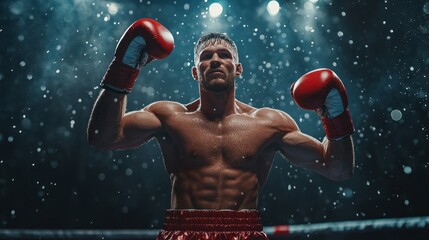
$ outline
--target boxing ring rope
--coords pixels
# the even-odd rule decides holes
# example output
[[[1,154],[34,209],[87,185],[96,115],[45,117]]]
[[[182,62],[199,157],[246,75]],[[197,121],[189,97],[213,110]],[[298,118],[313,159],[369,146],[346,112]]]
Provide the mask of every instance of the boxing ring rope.
[[[269,237],[288,236],[304,236],[308,234],[330,233],[353,233],[398,230],[406,230],[429,229],[429,216],[423,216],[421,217],[391,218],[379,219],[321,223],[309,224],[287,225],[269,226],[265,226],[264,230]],[[0,239],[97,239],[101,240],[108,239],[155,239],[160,230],[155,229],[139,230],[82,230],[76,229],[64,230],[54,229],[56,230],[40,229],[0,229]]]

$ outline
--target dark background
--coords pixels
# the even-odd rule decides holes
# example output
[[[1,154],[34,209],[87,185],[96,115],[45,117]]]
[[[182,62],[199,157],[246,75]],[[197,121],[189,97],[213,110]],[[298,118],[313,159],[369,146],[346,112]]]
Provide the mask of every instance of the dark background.
[[[281,9],[277,16],[270,16],[266,10],[266,1],[220,1],[225,9],[219,18],[211,18],[206,12],[212,1],[108,1],[64,0],[5,1],[0,4],[0,228],[134,228],[139,229],[160,228],[170,200],[170,185],[156,140],[134,150],[109,152],[96,150],[86,143],[86,127],[90,111],[99,91],[98,84],[112,58],[117,41],[129,24],[142,17],[156,18],[174,34],[175,48],[169,58],[151,63],[144,68],[128,100],[128,110],[137,110],[156,100],[170,100],[185,103],[198,98],[198,86],[191,76],[194,44],[203,32],[223,31],[236,41],[244,71],[243,77],[237,80],[237,98],[256,107],[271,107],[286,111],[296,120],[302,131],[322,140],[324,134],[318,116],[314,113],[300,109],[293,103],[289,93],[289,86],[301,75],[316,68],[325,67],[333,69],[342,79],[349,94],[350,109],[355,126],[356,170],[352,179],[342,182],[333,182],[309,171],[292,166],[280,156],[276,156],[269,178],[260,195],[259,206],[265,225],[316,223],[320,222],[420,216],[429,215],[429,149],[428,75],[429,63],[429,1],[358,0],[348,1],[323,0],[308,2],[303,0],[279,1]],[[117,13],[111,11],[112,5],[117,7]]]

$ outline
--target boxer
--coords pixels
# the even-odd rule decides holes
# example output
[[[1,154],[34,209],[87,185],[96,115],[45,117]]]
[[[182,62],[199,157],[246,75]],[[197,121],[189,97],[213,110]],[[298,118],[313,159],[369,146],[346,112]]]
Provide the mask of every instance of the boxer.
[[[348,107],[348,100],[345,88],[339,77],[331,69],[318,69],[304,75],[295,82],[290,89],[293,98],[301,108],[315,110],[320,116],[327,136],[322,142],[300,131],[294,120],[284,111],[268,108],[255,108],[237,100],[235,96],[235,80],[243,73],[243,67],[240,63],[236,44],[224,34],[212,33],[203,35],[195,45],[192,75],[199,85],[199,97],[196,101],[184,104],[170,101],[162,101],[151,103],[141,110],[126,112],[126,97],[131,91],[140,70],[151,61],[167,57],[175,47],[172,35],[164,26],[152,19],[139,19],[128,28],[117,45],[115,56],[100,84],[102,89],[94,105],[88,126],[88,142],[95,147],[108,150],[129,149],[139,147],[153,137],[159,142],[167,171],[171,180],[171,209],[167,211],[165,224],[157,239],[267,239],[257,210],[258,194],[268,176],[274,155],[278,152],[293,164],[316,172],[333,180],[345,180],[352,176],[354,165],[354,149],[351,135],[354,130]]]

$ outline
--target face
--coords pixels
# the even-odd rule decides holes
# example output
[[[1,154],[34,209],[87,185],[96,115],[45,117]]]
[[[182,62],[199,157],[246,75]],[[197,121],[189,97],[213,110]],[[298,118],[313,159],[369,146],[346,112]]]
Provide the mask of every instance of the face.
[[[242,71],[242,66],[234,60],[232,52],[226,43],[222,41],[220,44],[213,45],[209,45],[201,50],[198,57],[198,60],[192,70],[193,77],[200,82],[201,87],[209,91],[220,92],[230,89],[234,86],[235,77],[240,76]]]

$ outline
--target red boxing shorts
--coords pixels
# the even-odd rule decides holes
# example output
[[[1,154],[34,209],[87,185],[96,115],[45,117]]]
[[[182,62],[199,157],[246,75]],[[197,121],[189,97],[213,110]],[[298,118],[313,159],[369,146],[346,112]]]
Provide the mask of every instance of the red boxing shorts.
[[[156,240],[231,240],[268,240],[268,236],[264,233],[258,210],[243,210],[239,211],[227,210],[167,210],[166,215],[166,220],[161,231]]]

